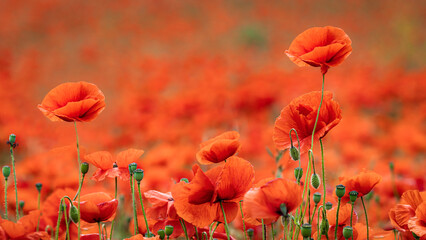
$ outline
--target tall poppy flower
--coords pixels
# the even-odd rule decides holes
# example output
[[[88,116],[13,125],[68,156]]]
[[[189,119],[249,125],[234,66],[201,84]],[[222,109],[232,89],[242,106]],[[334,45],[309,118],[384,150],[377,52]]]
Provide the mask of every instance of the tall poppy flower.
[[[87,122],[92,120],[98,116],[105,108],[105,95],[100,91],[96,85],[85,82],[67,82],[59,85],[51,90],[45,97],[42,102],[38,107],[43,114],[52,121],[64,121],[69,122],[80,121]]]
[[[118,204],[118,200],[113,198],[109,194],[102,192],[96,192],[81,196],[80,205],[81,219],[89,223],[94,223],[99,222],[106,221],[112,217],[116,211]]]
[[[273,138],[275,145],[278,149],[284,149],[289,148],[291,144],[289,134],[292,127],[296,130],[300,140],[301,153],[306,153],[311,146],[311,136],[314,126],[318,109],[321,99],[321,91],[315,91],[303,95],[291,101],[290,104],[283,108],[278,118],[276,119],[274,127]],[[339,123],[342,117],[339,104],[332,99],[333,96],[331,92],[324,91],[323,105],[321,108],[314,137],[316,140],[322,138],[335,126]],[[296,138],[293,134],[293,141],[294,143]],[[297,140],[295,144],[297,146]]]
[[[204,164],[209,164],[221,162],[234,155],[238,152],[241,147],[241,143],[239,141],[240,136],[238,132],[234,131],[229,131],[219,135],[200,144],[201,149],[197,152],[196,157],[199,163]]]
[[[105,177],[113,178],[118,177],[123,180],[129,180],[130,174],[128,168],[129,164],[136,163],[140,166],[141,162],[140,157],[145,151],[138,149],[129,149],[119,153],[115,159],[113,157],[109,152],[104,151],[100,151],[89,154],[84,157],[86,161],[92,164],[99,169],[93,174],[92,179],[97,181],[101,181],[105,179]]]
[[[227,159],[226,163],[211,169],[204,173],[198,165],[194,165],[193,170],[195,175],[190,183],[180,182],[172,187],[172,195],[174,199],[174,205],[178,215],[186,221],[198,227],[206,227],[214,221],[225,222],[220,204],[222,203],[226,216],[228,222],[231,222],[237,214],[238,210],[238,202],[242,199],[244,195],[250,188],[254,180],[254,170],[252,165],[247,160],[233,156]]]
[[[381,181],[382,177],[378,174],[374,172],[362,172],[358,174],[358,175],[350,177],[339,177],[340,184],[344,185],[346,189],[345,194],[340,201],[344,202],[348,202],[349,200],[349,192],[353,191],[357,191],[358,193],[358,197],[361,197],[367,194]]]
[[[347,34],[340,28],[329,26],[324,27],[316,27],[310,28],[298,35],[291,44],[288,50],[285,51],[286,55],[296,64],[301,67],[309,65],[316,67],[321,67],[322,74],[325,74],[329,68],[340,64],[352,53],[351,41]]]
[[[247,217],[259,219],[276,219],[284,214],[290,213],[298,207],[302,202],[302,187],[292,181],[280,178],[278,178],[268,182],[260,187],[252,188],[245,194],[243,204],[243,211],[247,213]],[[285,204],[286,213],[282,213],[282,204]]]
[[[51,238],[46,232],[42,231],[36,232],[36,228],[38,220],[40,216],[40,211],[36,210],[29,213],[29,214],[21,218],[15,223],[11,221],[0,219],[0,239],[10,239],[12,240],[17,239],[34,239],[47,240]]]

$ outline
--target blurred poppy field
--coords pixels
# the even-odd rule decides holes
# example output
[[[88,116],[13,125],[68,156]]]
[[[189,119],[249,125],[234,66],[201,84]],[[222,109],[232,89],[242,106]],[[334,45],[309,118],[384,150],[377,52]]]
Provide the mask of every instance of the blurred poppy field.
[[[351,0],[347,1],[259,1],[255,0],[205,1],[81,1],[22,1],[0,0],[0,116],[0,161],[3,172],[0,196],[0,239],[213,239],[426,239],[426,71],[424,57],[426,53],[426,1]]]

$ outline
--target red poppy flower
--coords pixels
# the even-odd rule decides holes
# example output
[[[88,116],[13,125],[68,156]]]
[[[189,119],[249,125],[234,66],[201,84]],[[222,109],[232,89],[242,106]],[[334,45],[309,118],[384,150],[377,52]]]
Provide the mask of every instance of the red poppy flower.
[[[200,164],[208,164],[217,163],[221,162],[234,155],[238,152],[241,147],[241,143],[239,141],[240,136],[238,132],[234,131],[229,131],[219,135],[200,144],[201,149],[197,152],[196,157]]]
[[[154,237],[144,237],[144,236],[140,234],[136,234],[138,235],[135,235],[129,238],[123,239],[126,240],[160,240],[160,237],[158,235]]]
[[[243,206],[244,212],[248,213],[247,217],[259,219],[273,219],[275,220],[282,215],[281,208],[281,204],[285,204],[288,213],[289,213],[296,209],[302,203],[302,187],[295,182],[280,178],[278,178],[268,182],[262,186],[250,189],[244,196]]]
[[[340,184],[344,185],[346,189],[345,194],[340,201],[345,202],[349,201],[349,192],[352,191],[357,191],[358,193],[358,197],[361,197],[367,194],[381,181],[382,177],[376,173],[372,172],[362,172],[357,175],[352,177],[339,177]]]
[[[21,218],[15,223],[11,221],[2,219],[0,221],[0,239],[32,239],[49,240],[50,236],[46,232],[42,231],[36,232],[36,228],[38,220],[40,216],[40,211],[36,210],[37,211],[32,211],[27,215]]]
[[[140,156],[145,152],[139,149],[129,149],[119,153],[114,161],[112,154],[108,152],[104,151],[100,151],[89,154],[84,157],[87,162],[92,164],[99,169],[93,174],[92,179],[97,181],[101,181],[108,177],[113,178],[118,177],[123,180],[129,180],[130,174],[128,168],[129,164],[133,163],[137,163],[139,168],[141,164]],[[116,164],[116,167],[113,165]]]
[[[93,223],[105,221],[112,217],[116,210],[118,205],[117,199],[112,198],[109,194],[102,192],[95,192],[97,193],[92,193],[81,196],[80,203],[81,219],[89,223]]]
[[[422,240],[426,240],[426,200],[418,206],[415,212],[415,217],[411,218],[408,222],[408,228],[414,233]]]
[[[282,109],[280,116],[276,119],[274,127],[273,139],[276,147],[282,150],[290,147],[290,140],[289,133],[292,128],[296,130],[300,140],[301,149],[301,153],[306,153],[311,146],[311,136],[314,126],[319,105],[321,98],[321,92],[319,91],[309,93],[305,94],[291,101],[289,105]],[[322,138],[335,126],[339,123],[342,117],[339,104],[332,99],[332,93],[325,91],[324,94],[323,104],[321,108],[314,137],[315,140]],[[296,147],[297,145],[297,141],[296,136],[292,133],[293,142]]]
[[[175,201],[174,205],[178,215],[187,221],[198,227],[202,227],[207,226],[214,221],[224,222],[224,220],[220,203],[221,201],[225,211],[228,222],[231,222],[237,214],[238,210],[238,201],[242,199],[244,195],[250,188],[254,179],[254,170],[252,165],[247,160],[233,156],[227,159],[226,163],[211,169],[204,173],[197,164],[193,167],[194,177],[190,183],[181,182],[173,186],[172,191],[172,195]]]
[[[308,65],[321,68],[322,75],[326,73],[329,67],[333,67],[342,63],[352,52],[351,41],[347,34],[340,28],[329,26],[324,27],[316,27],[310,28],[300,34],[294,39],[289,48],[285,52],[292,61],[299,66],[306,66]]]
[[[61,84],[50,91],[45,97],[42,102],[38,107],[46,117],[47,117],[52,121],[67,121],[65,122],[82,121],[87,122],[92,120],[97,117],[97,115],[103,111],[105,107],[105,98],[102,92],[93,84],[85,82],[70,82]]]

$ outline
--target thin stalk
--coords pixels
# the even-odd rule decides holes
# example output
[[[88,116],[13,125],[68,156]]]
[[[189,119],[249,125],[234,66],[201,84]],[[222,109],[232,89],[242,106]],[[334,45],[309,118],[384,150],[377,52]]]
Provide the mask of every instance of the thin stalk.
[[[264,219],[262,219],[262,239],[265,240],[266,240],[266,227],[264,223]]]
[[[364,210],[366,221],[367,236],[367,240],[369,240],[369,232],[368,219],[367,212],[364,202],[363,197],[361,197],[361,199]]]
[[[274,240],[274,235],[275,237],[274,230],[273,223],[271,223],[271,230],[272,240]]]
[[[335,240],[337,240],[337,236],[338,222],[339,213],[340,207],[341,199],[339,196],[338,201],[338,203],[336,215],[336,221],[335,236]]]
[[[213,230],[212,231],[211,233],[210,231],[210,235],[209,239],[212,240],[213,240],[213,237],[214,233],[216,230],[219,224],[219,222],[217,222],[217,223]]]
[[[18,204],[19,206],[18,199],[17,181],[16,174],[15,161],[13,149],[13,146],[10,146],[10,151],[12,163],[14,179],[15,194],[16,202],[16,220],[19,220],[20,216],[19,215],[19,209]]]
[[[320,103],[317,112],[317,114],[312,133],[311,140],[311,150],[313,151],[314,142],[314,138],[315,132],[319,117],[320,111],[322,105],[324,92],[325,74],[323,74],[322,84],[321,97]]]
[[[198,229],[196,226],[194,226],[195,230],[196,240],[199,240],[199,236]]]
[[[283,218],[285,217],[281,217],[285,220],[284,221],[283,236],[283,239],[287,238],[284,236],[286,236],[286,230],[288,230],[287,228],[288,226],[288,221]],[[289,231],[287,231],[288,234]]]
[[[242,201],[244,200],[240,200],[239,203],[241,214],[242,219],[243,229],[244,240],[246,240],[246,228],[244,220],[244,216],[242,206]]]
[[[227,224],[226,214],[223,207],[222,201],[221,199],[220,204],[224,218],[224,222],[225,228],[227,235],[227,239],[230,240],[229,231],[228,222]]]
[[[318,226],[317,227],[318,231],[317,229],[318,233],[318,238],[317,238],[318,240],[321,239],[321,234],[322,236],[320,225],[320,209],[324,207],[323,206],[322,204],[318,209],[317,222]]]
[[[80,157],[79,140],[78,134],[76,121],[74,121],[74,125],[76,136],[76,146],[77,150],[78,168],[80,185],[79,189],[77,193],[78,202],[77,206],[78,204],[78,240],[80,240],[81,230],[81,226],[80,215],[81,217],[80,209],[80,205],[81,187],[83,183],[83,181],[82,174],[80,169],[81,163]]]
[[[112,240],[114,226],[115,220],[115,216],[113,220],[112,219],[110,234],[110,239]],[[115,177],[115,199],[117,199],[117,194],[118,186],[117,177]]]
[[[324,193],[323,194],[323,206],[327,203],[325,202],[326,196],[326,191],[325,176],[325,172],[324,155],[324,150],[323,145],[321,137],[319,140],[321,148],[322,167],[322,175],[323,189]],[[326,217],[326,212],[324,207],[323,208],[323,211]]]
[[[146,214],[143,203],[142,194],[141,196],[140,182],[137,182],[139,195],[140,202],[142,210],[144,217],[145,222],[148,235],[149,236],[151,235],[150,232],[147,219]],[[185,233],[187,238],[188,239],[186,231],[186,228],[184,228]]]
[[[315,204],[312,216],[309,218],[309,224],[311,224],[313,222],[314,218],[318,205],[319,204]]]
[[[138,227],[137,210],[135,200],[134,188],[133,175],[132,173],[130,176],[130,183],[132,198],[132,203],[134,219],[134,234],[135,236],[138,232]]]
[[[65,209],[63,212],[64,216],[64,220],[66,225],[66,239],[71,240],[70,236],[69,227],[67,216],[66,211],[66,205],[61,206]]]
[[[40,210],[40,203],[41,193],[39,190],[38,194],[37,207],[38,210]],[[39,230],[40,218],[41,212],[38,218],[36,230],[37,233]]]
[[[351,202],[351,212],[350,225],[352,229],[353,223],[352,221],[353,217],[353,212],[354,206],[354,202]],[[349,238],[351,239],[352,238],[353,240],[353,237]]]
[[[99,221],[98,224],[99,236],[99,240],[102,240],[102,236],[101,225]]]
[[[59,230],[60,224],[62,217],[62,199],[61,199],[59,207],[58,215],[57,226],[56,224],[55,240],[58,240],[59,236]]]
[[[4,189],[5,193],[4,196],[5,194],[5,219],[8,220],[8,211],[7,196],[7,183],[8,179],[6,177],[5,180],[5,185]]]
[[[183,230],[184,230],[185,235],[185,239],[188,240],[189,240],[187,232],[187,229],[185,224],[183,220],[181,219],[179,219],[179,221]]]

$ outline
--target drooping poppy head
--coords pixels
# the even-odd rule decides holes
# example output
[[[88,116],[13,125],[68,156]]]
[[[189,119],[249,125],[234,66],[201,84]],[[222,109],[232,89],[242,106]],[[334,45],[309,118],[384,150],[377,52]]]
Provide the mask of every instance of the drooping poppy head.
[[[417,208],[415,212],[415,217],[411,218],[408,222],[408,227],[410,231],[414,233],[422,240],[426,239],[426,201],[422,202]]]
[[[321,91],[315,91],[303,95],[291,101],[290,104],[283,108],[279,116],[275,122],[273,135],[273,139],[276,147],[281,150],[289,148],[291,144],[289,134],[292,127],[296,130],[300,140],[301,153],[306,153],[311,146],[311,135],[313,131],[317,113],[321,98]],[[331,129],[339,123],[342,118],[339,104],[332,99],[333,96],[331,92],[325,91],[323,101],[315,131],[314,139],[317,140],[324,137]],[[292,131],[292,138],[294,146],[297,146],[297,140],[296,135]]]
[[[306,66],[308,65],[321,68],[322,75],[327,72],[328,68],[336,66],[342,63],[352,52],[351,41],[347,34],[340,28],[329,26],[325,27],[316,27],[310,28],[297,36],[290,45],[289,49],[285,51],[286,54],[290,59],[292,61],[299,66]]]
[[[259,219],[277,219],[279,216],[286,215],[296,209],[302,202],[302,188],[295,182],[280,178],[278,178],[268,182],[262,186],[250,189],[244,196],[243,205],[244,212],[248,213],[249,217]]]
[[[89,223],[94,223],[104,221],[106,221],[113,216],[116,211],[118,204],[118,200],[113,198],[109,194],[102,192],[96,192],[81,196],[80,201],[81,219]],[[77,206],[77,201],[73,203]]]
[[[378,174],[374,172],[362,172],[358,174],[358,175],[350,177],[339,177],[340,184],[344,185],[346,189],[345,194],[340,201],[345,202],[349,201],[349,192],[353,191],[357,191],[358,193],[358,197],[361,197],[367,194],[381,181],[382,177]]]
[[[38,107],[43,114],[52,121],[64,121],[69,122],[78,121],[87,122],[92,120],[98,116],[105,108],[105,95],[100,91],[96,85],[85,82],[67,82],[59,85],[50,91],[45,97],[42,102]]]
[[[201,149],[197,152],[196,157],[199,163],[204,164],[208,164],[217,163],[221,162],[234,155],[238,152],[241,147],[241,143],[239,141],[240,136],[238,132],[234,131],[229,131],[219,135],[200,144]]]

